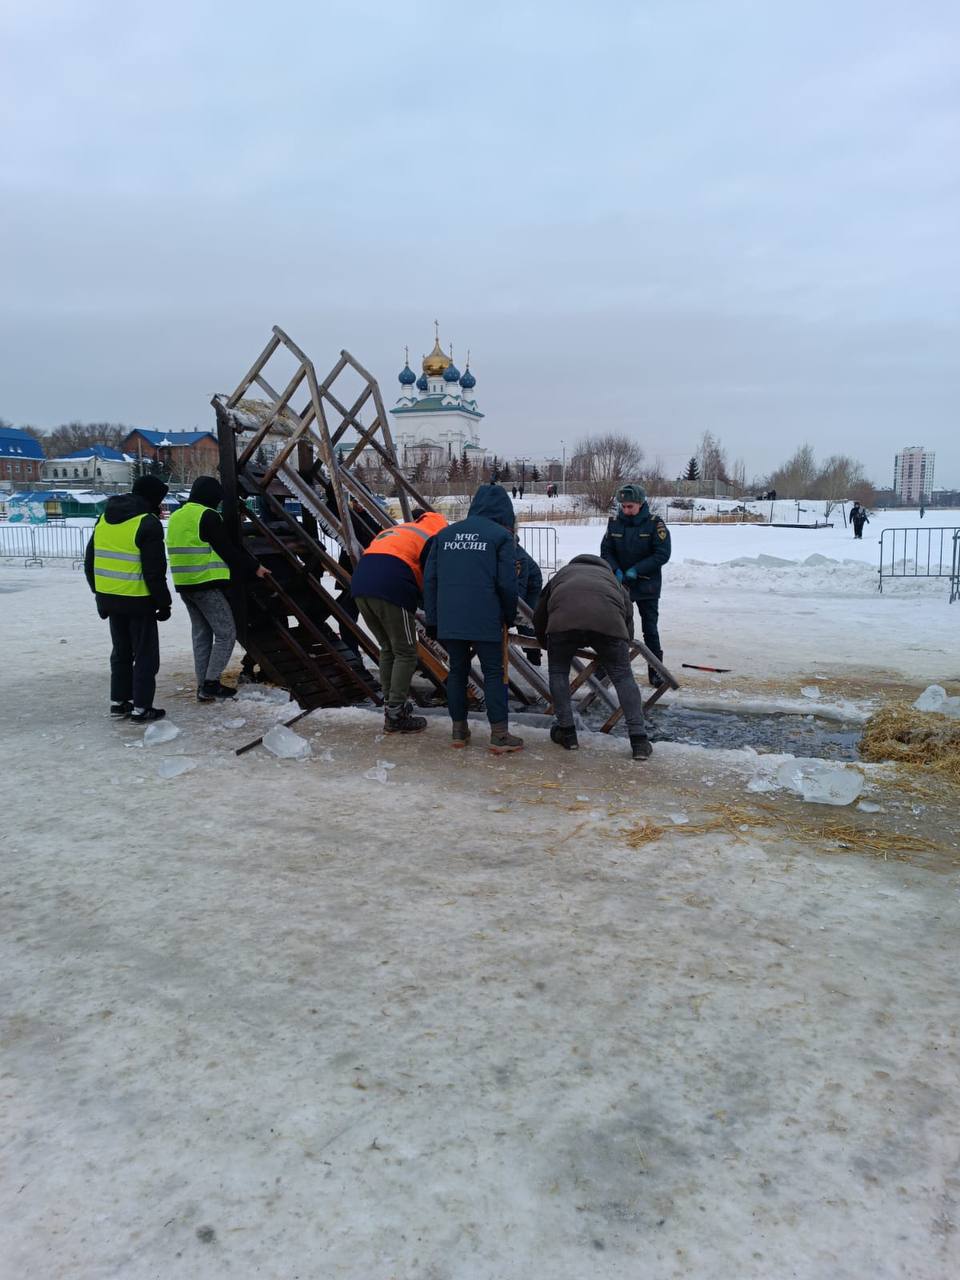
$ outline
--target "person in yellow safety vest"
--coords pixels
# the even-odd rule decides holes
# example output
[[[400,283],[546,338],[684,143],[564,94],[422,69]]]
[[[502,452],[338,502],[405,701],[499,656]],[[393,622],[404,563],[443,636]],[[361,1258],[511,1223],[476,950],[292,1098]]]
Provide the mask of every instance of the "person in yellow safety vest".
[[[163,718],[164,710],[153,706],[159,661],[158,622],[168,620],[171,614],[171,598],[166,579],[166,561],[160,509],[168,488],[157,476],[145,475],[134,481],[131,493],[110,496],[86,546],[84,564],[86,580],[95,595],[99,616],[109,621],[111,640],[110,715],[142,723]]]
[[[448,525],[441,514],[417,509],[411,522],[386,528],[374,538],[364,552],[352,576],[351,590],[361,614],[380,647],[380,678],[384,701],[384,732],[415,733],[426,729],[426,718],[412,715],[412,706],[408,699],[411,680],[417,664],[417,639],[415,615],[423,591],[423,568],[433,535]]]
[[[207,703],[236,696],[236,688],[221,683],[220,678],[230,659],[236,640],[236,626],[227,591],[232,578],[270,577],[269,570],[255,562],[232,542],[217,510],[223,496],[222,486],[214,476],[201,476],[193,483],[187,502],[172,513],[167,525],[167,548],[174,588],[185,604],[191,621],[193,653],[197,680],[197,701]]]

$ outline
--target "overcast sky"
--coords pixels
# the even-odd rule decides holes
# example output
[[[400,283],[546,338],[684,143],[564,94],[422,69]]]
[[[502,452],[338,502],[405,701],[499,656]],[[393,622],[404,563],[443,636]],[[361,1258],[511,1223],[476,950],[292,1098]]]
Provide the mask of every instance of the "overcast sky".
[[[5,0],[0,22],[0,417],[47,427],[74,418],[180,428],[212,424],[209,394],[233,387],[278,323],[326,370],[344,345],[377,375],[392,404],[405,343],[417,359],[432,343],[434,316],[460,364],[470,347],[487,448],[534,455],[606,426],[629,429],[675,475],[708,428],[755,474],[769,470],[802,442],[861,457],[875,482],[891,484],[893,452],[911,442],[937,450],[937,484],[960,487],[960,8],[950,0],[688,0],[468,5],[169,0],[156,4]]]

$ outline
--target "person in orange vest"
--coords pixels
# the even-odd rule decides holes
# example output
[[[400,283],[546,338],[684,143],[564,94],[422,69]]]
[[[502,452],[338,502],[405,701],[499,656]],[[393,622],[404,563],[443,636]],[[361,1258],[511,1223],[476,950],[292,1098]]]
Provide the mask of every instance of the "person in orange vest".
[[[426,718],[413,715],[409,697],[410,683],[417,664],[417,639],[415,613],[421,601],[423,586],[423,569],[433,535],[447,526],[447,520],[442,515],[417,508],[412,521],[384,529],[369,543],[352,575],[351,590],[362,617],[380,646],[380,678],[384,701],[384,733],[418,733],[426,728]]]

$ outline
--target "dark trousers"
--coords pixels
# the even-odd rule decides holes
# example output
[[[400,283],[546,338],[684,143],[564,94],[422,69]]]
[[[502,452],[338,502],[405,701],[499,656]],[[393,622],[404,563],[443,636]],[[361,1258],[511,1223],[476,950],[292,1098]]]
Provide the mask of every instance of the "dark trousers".
[[[132,701],[136,707],[147,708],[152,706],[156,687],[156,677],[159,667],[159,641],[157,620],[153,614],[143,615],[110,615],[109,623],[112,646],[110,661],[111,673],[110,697],[113,703]]]
[[[659,609],[659,598],[649,598],[635,601],[641,624],[643,643],[661,660],[663,655],[658,627]]]
[[[505,723],[508,719],[507,687],[503,682],[502,645],[500,641],[471,641],[440,638],[440,642],[447,652],[449,659],[449,673],[447,681],[447,696],[449,713],[453,721],[465,721],[467,717],[467,682],[472,650],[477,654],[482,670],[487,717],[491,724]]]
[[[581,648],[592,648],[614,685],[631,736],[646,736],[646,731],[641,694],[630,665],[628,641],[591,631],[576,630],[551,633],[548,637],[548,669],[551,696],[558,724],[563,727],[573,727],[572,702],[569,685],[571,663],[576,651]]]

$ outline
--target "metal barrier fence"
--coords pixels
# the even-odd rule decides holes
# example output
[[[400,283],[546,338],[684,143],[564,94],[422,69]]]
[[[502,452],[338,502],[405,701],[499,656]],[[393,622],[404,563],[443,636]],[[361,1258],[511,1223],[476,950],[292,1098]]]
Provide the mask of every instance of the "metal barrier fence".
[[[880,539],[879,591],[883,590],[884,580],[928,578],[948,578],[951,586],[950,603],[960,598],[960,527],[914,527],[902,529],[883,529]]]
[[[70,560],[76,563],[82,563],[86,546],[91,533],[91,528],[45,524],[36,525],[0,524],[0,558],[10,558],[23,559],[26,567],[32,564],[42,565],[48,559]]]
[[[538,564],[546,574],[555,573],[559,566],[557,530],[550,526],[541,526],[518,524],[517,529],[520,545]]]

